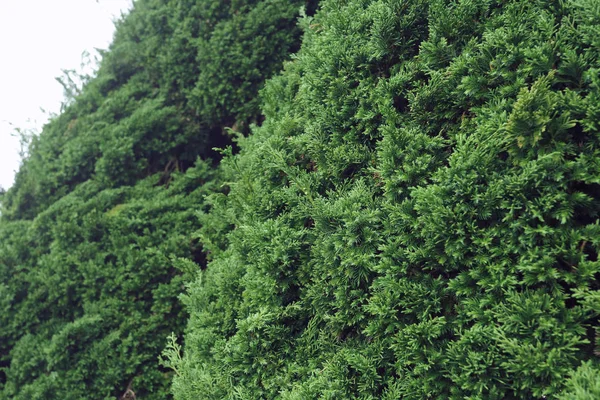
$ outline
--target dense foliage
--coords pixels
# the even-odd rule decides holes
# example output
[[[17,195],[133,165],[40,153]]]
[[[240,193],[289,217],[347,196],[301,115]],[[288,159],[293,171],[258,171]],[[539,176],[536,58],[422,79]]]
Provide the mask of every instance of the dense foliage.
[[[2,219],[0,223],[0,399],[93,399],[116,398],[133,391],[142,399],[168,399],[171,371],[159,365],[158,357],[170,332],[181,334],[187,319],[177,298],[197,269],[205,267],[204,253],[194,234],[200,226],[196,213],[202,211],[204,194],[218,190],[215,171],[209,157],[220,157],[211,148],[231,142],[226,129],[247,133],[250,122],[261,122],[257,94],[265,79],[281,69],[282,61],[299,48],[301,30],[296,26],[301,7],[314,10],[313,2],[281,0],[215,1],[137,0],[131,13],[119,22],[113,44],[105,54],[96,76],[89,81],[58,117],[54,118],[33,141],[13,186],[2,198]]]
[[[262,92],[266,122],[240,143],[241,153],[222,162],[230,193],[211,197],[212,208],[200,234],[214,258],[189,289],[184,301],[191,314],[182,355],[176,343],[165,353],[176,372],[174,391],[177,399],[488,399],[596,398],[599,392],[600,238],[600,73],[600,9],[597,2],[532,1],[328,0],[314,18],[305,18],[303,45],[294,62]],[[208,229],[217,221],[229,221],[235,228],[223,238],[224,229]]]
[[[227,1],[139,0],[129,15],[118,23],[114,41],[104,58],[96,77],[87,84],[71,106],[44,128],[43,135],[32,143],[30,155],[18,173],[15,184],[3,201],[3,217],[7,219],[31,219],[80,184],[92,178],[109,187],[134,184],[138,180],[155,173],[189,168],[199,156],[210,156],[212,148],[230,142],[224,134],[224,127],[245,132],[249,123],[257,121],[260,117],[256,95],[264,80],[279,70],[283,61],[298,47],[300,32],[296,25],[300,8],[306,2],[298,0],[249,0]]]
[[[178,176],[167,190],[155,185],[157,176],[145,180],[132,187],[103,190],[94,182],[85,183],[38,215],[33,222],[21,221],[2,224],[2,247],[0,262],[3,280],[1,322],[3,362],[7,365],[3,394],[5,398],[54,399],[113,398],[125,392],[128,384],[134,381],[135,392],[143,398],[165,398],[164,388],[170,377],[157,369],[157,356],[162,349],[164,339],[172,330],[180,331],[186,318],[177,298],[192,271],[180,258],[192,264],[199,252],[189,234],[196,226],[195,211],[209,185],[202,185],[211,176],[206,165],[200,164],[185,175]]]
[[[0,399],[241,399],[598,399],[600,395],[600,4],[595,0],[329,0],[317,1],[249,0],[138,0],[131,14],[119,22],[115,39],[94,77],[33,142],[12,188],[0,198]]]

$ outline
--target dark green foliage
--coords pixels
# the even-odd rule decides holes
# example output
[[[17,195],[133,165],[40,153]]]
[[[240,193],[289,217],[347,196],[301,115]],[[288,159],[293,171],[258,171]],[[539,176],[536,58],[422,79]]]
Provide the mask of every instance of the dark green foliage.
[[[283,62],[298,48],[301,31],[296,24],[302,6],[314,9],[316,1],[250,0],[228,1],[138,0],[130,14],[118,23],[113,45],[104,54],[98,71],[68,103],[61,114],[49,122],[31,144],[14,186],[0,197],[2,212],[0,223],[0,399],[116,399],[133,389],[138,399],[170,399],[168,388],[173,371],[159,366],[158,357],[170,332],[181,335],[187,318],[177,298],[200,268],[206,267],[206,255],[195,234],[201,227],[199,216],[212,206],[204,201],[207,194],[221,192],[213,147],[231,143],[228,128],[246,135],[249,124],[262,120],[256,95],[266,79],[280,70]],[[227,232],[227,223],[205,228]]]
[[[132,13],[122,21],[97,74],[32,144],[13,188],[0,196],[0,399],[115,399],[134,391],[138,399],[169,399],[168,385],[177,399],[596,399],[600,394],[600,163],[600,7],[595,0],[522,1],[518,0],[325,0],[315,15],[316,1],[247,0],[215,1],[138,0]],[[256,93],[298,46],[303,29],[302,48],[262,90],[262,111]],[[212,148],[226,145],[236,135],[236,151],[227,146],[219,168]],[[190,315],[182,345],[179,341],[186,321],[184,305]],[[302,5],[307,8],[298,28],[295,21]]]
[[[597,398],[600,264],[599,260],[600,160],[600,9],[593,0],[561,1],[327,0],[315,17],[302,19],[305,34],[299,55],[263,90],[265,121],[248,139],[240,139],[241,152],[222,161],[229,194],[213,195],[200,236],[214,257],[183,298],[191,317],[186,331],[184,352],[173,342],[164,354],[176,374],[173,389],[177,399],[488,399]]]
[[[114,41],[109,51],[104,54],[97,76],[84,86],[82,92],[63,113],[44,128],[44,134],[32,143],[29,157],[19,171],[15,184],[3,201],[3,217],[9,219],[30,219],[83,182],[93,177],[108,188],[134,184],[138,180],[154,173],[189,168],[198,157],[214,156],[212,148],[230,143],[225,127],[247,133],[249,123],[260,120],[257,94],[265,79],[280,70],[283,61],[298,47],[300,31],[296,26],[300,8],[306,5],[313,9],[315,1],[293,0],[255,0],[224,2],[216,1],[139,0],[128,16],[118,23]]]
[[[175,177],[168,189],[155,185],[159,175],[142,181],[135,186],[99,191],[99,185],[92,182],[85,183],[37,216],[32,223],[14,222],[3,224],[3,247],[0,253],[0,264],[6,269],[2,275],[2,312],[0,316],[5,383],[1,398],[22,399],[53,399],[114,398],[124,393],[130,381],[138,396],[150,399],[165,399],[164,387],[171,375],[157,369],[157,359],[167,335],[172,331],[179,331],[186,318],[176,297],[194,272],[188,268],[176,269],[185,259],[198,270],[196,242],[189,236],[197,227],[196,209],[211,186],[203,184],[212,178],[208,165],[201,164]]]

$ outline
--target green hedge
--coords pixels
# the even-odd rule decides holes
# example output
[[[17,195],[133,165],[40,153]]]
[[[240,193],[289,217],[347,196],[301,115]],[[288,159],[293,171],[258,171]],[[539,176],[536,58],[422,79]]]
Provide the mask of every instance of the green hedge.
[[[31,223],[14,222],[1,224],[0,265],[3,269],[0,281],[0,335],[0,363],[3,367],[0,399],[106,399],[120,397],[130,384],[139,398],[163,399],[168,397],[165,388],[171,380],[167,370],[159,368],[157,358],[169,333],[182,330],[186,317],[177,298],[185,284],[203,261],[196,242],[189,233],[198,228],[196,209],[211,186],[205,182],[212,179],[209,165],[201,164],[184,174],[176,175],[168,189],[155,185],[158,176],[144,180],[135,186],[101,191],[94,182],[85,183],[40,214]]]
[[[489,399],[597,398],[600,369],[598,334],[600,309],[599,217],[600,203],[600,8],[594,0],[566,1],[325,0],[316,16],[303,18],[304,39],[300,52],[262,92],[266,120],[248,139],[240,138],[241,154],[227,156],[222,163],[229,193],[210,196],[211,212],[203,216],[204,227],[199,233],[213,260],[190,287],[184,301],[191,315],[185,335],[184,353],[174,341],[164,355],[176,374],[172,388],[177,399]]]
[[[197,270],[206,266],[205,254],[194,233],[201,227],[197,214],[211,207],[203,203],[206,194],[220,191],[215,165],[220,156],[211,149],[231,142],[227,129],[248,134],[248,124],[262,120],[256,96],[266,79],[281,69],[283,61],[298,49],[301,31],[296,24],[302,5],[314,10],[315,1],[293,0],[180,1],[176,0],[137,0],[131,13],[118,22],[113,44],[104,54],[98,72],[60,114],[51,120],[34,140],[10,190],[1,196],[0,243],[0,399],[116,399],[132,390],[139,399],[170,399],[169,386],[173,371],[160,366],[158,357],[170,332],[181,335],[187,318],[177,298]]]
[[[0,399],[115,399],[133,390],[140,399],[170,399],[169,384],[176,399],[596,399],[600,394],[600,215],[600,6],[596,0],[324,0],[315,15],[316,1],[248,0],[214,1],[138,0],[131,14],[118,23],[115,39],[97,74],[34,141],[12,188],[0,198]],[[262,109],[256,93],[296,50],[301,49],[262,90]],[[236,134],[236,145],[223,151],[224,158],[211,150],[229,143]],[[301,5],[306,13],[296,27]]]
[[[224,129],[230,128],[247,134],[249,123],[260,121],[261,115],[256,97],[265,80],[280,70],[283,61],[298,48],[301,31],[296,27],[300,7],[314,8],[316,0],[271,0],[217,1],[139,0],[127,17],[118,22],[114,40],[109,50],[105,52],[97,74],[63,112],[44,127],[43,133],[34,140],[29,151],[30,155],[18,172],[15,183],[2,200],[4,219],[31,219],[80,184],[90,179],[98,180],[107,188],[130,185],[150,175],[192,166],[198,157],[218,157],[211,149],[232,142]]]

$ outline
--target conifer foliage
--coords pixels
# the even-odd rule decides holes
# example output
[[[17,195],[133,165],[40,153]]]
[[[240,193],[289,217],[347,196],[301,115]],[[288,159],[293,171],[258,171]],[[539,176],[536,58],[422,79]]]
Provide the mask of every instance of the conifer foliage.
[[[316,399],[540,399],[589,400],[600,398],[600,4],[597,0],[322,0],[246,0],[136,0],[133,11],[118,23],[116,35],[96,74],[32,142],[13,187],[0,194],[0,399],[270,399],[293,400]]]
[[[131,385],[138,396],[151,399],[166,399],[165,387],[170,377],[158,369],[157,358],[166,336],[174,330],[180,332],[186,317],[176,297],[191,274],[190,264],[194,266],[195,244],[188,233],[196,228],[195,210],[210,186],[202,184],[211,178],[208,165],[200,164],[185,175],[177,176],[168,190],[155,185],[159,176],[150,177],[134,186],[101,191],[95,181],[85,183],[30,221],[3,223],[1,228],[2,310],[0,314],[3,383],[0,399],[83,399],[118,398]]]
[[[212,195],[200,236],[213,259],[190,286],[183,300],[190,314],[183,350],[174,340],[165,352],[165,363],[176,371],[173,387],[176,399],[594,399],[599,395],[600,235],[600,30],[600,8],[594,0],[562,1],[324,0],[316,16],[302,19],[304,34],[301,51],[263,91],[265,123],[239,142],[241,153],[224,158],[222,165],[229,193]]]
[[[131,13],[118,22],[114,41],[102,60],[98,72],[33,141],[12,188],[1,195],[0,244],[0,399],[115,399],[119,398],[168,399],[172,371],[160,366],[158,357],[170,332],[181,335],[187,318],[177,297],[196,271],[207,266],[201,245],[193,235],[200,227],[196,213],[205,211],[204,196],[219,189],[213,147],[230,143],[227,128],[246,134],[250,123],[260,121],[257,93],[265,80],[281,69],[282,62],[298,49],[301,32],[296,23],[301,7],[314,10],[314,2],[301,0],[237,0],[233,1],[137,0]]]
[[[63,113],[47,125],[42,136],[32,144],[29,156],[17,175],[15,184],[3,200],[3,217],[7,219],[31,219],[80,184],[92,178],[101,182],[106,187],[130,185],[152,174],[188,169],[199,157],[215,156],[211,148],[231,142],[224,132],[227,127],[246,134],[249,123],[257,121],[261,116],[256,96],[265,79],[280,70],[282,62],[298,47],[300,32],[296,25],[300,7],[314,8],[313,1],[253,0],[227,1],[139,0],[129,15],[118,23],[114,40],[109,51],[105,53],[97,75],[83,88],[82,92]]]

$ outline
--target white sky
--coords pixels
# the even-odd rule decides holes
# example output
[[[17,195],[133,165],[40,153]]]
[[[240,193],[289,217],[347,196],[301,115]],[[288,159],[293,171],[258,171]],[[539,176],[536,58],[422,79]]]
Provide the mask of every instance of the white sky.
[[[11,135],[14,131],[14,127],[39,130],[48,118],[48,113],[58,113],[63,99],[63,88],[54,78],[62,75],[61,69],[80,69],[82,52],[87,51],[95,55],[94,48],[106,49],[111,42],[114,31],[113,20],[131,7],[132,0],[0,0],[0,187],[7,188],[12,185],[15,172],[19,165],[19,140]]]

